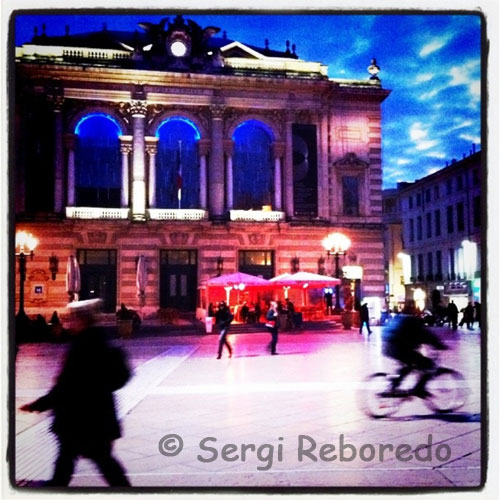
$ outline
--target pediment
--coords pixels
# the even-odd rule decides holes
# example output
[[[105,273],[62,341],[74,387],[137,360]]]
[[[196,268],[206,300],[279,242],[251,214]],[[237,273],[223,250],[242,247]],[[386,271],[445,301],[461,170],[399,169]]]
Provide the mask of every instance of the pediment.
[[[266,59],[266,57],[255,50],[245,45],[240,42],[235,41],[225,46],[220,48],[222,55],[226,58],[234,58],[257,59]]]
[[[338,168],[348,168],[350,169],[355,168],[359,169],[363,168],[363,169],[368,167],[370,164],[362,160],[353,152],[347,153],[341,158],[333,163],[334,166]]]

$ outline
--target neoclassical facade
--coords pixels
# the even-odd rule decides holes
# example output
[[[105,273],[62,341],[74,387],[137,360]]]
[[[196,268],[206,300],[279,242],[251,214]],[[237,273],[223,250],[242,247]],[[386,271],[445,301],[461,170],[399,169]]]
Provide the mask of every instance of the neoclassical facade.
[[[289,45],[284,52],[258,48],[217,36],[217,28],[204,29],[179,17],[163,24],[159,35],[152,39],[151,28],[139,36],[121,33],[121,48],[112,43],[119,35],[106,30],[86,37],[35,35],[32,41],[16,48],[14,142],[12,158],[16,227],[32,233],[40,240],[33,261],[28,262],[25,307],[28,313],[54,311],[68,304],[64,270],[69,255],[77,256],[82,276],[81,298],[102,296],[109,312],[122,302],[137,307],[136,266],[140,254],[148,260],[144,312],[153,314],[161,306],[194,311],[197,289],[204,281],[220,272],[244,271],[269,277],[290,271],[291,261],[302,270],[332,273],[331,262],[326,262],[321,240],[332,231],[343,231],[353,243],[343,263],[363,266],[362,292],[366,296],[384,298],[384,275],[382,211],[381,104],[388,94],[374,72],[364,80],[328,79],[324,64],[301,60]],[[48,270],[48,259],[56,255],[60,267],[53,280]]]

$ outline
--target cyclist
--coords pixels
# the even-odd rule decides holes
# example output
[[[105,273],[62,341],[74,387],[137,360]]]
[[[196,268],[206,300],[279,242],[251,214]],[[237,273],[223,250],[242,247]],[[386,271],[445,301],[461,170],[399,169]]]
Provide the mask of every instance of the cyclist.
[[[421,345],[425,344],[430,345],[439,350],[444,350],[448,348],[440,341],[438,337],[426,328],[422,320],[416,316],[416,309],[414,304],[411,300],[403,310],[401,314],[396,317],[384,331],[384,355],[399,361],[402,365],[397,377],[393,382],[393,390],[397,389],[407,375],[414,369],[421,371],[422,375],[415,388],[414,393],[417,397],[425,398],[430,395],[425,388],[427,382],[431,377],[431,372],[435,365],[432,360],[422,355],[418,350]]]

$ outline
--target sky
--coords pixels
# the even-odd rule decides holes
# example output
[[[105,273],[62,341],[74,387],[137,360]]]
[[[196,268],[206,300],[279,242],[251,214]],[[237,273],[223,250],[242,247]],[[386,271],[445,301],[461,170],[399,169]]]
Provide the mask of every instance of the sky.
[[[285,50],[287,40],[296,45],[297,54],[301,59],[321,62],[327,65],[329,78],[365,79],[369,77],[367,68],[374,56],[381,69],[379,76],[383,87],[392,91],[382,105],[382,152],[384,188],[395,187],[397,182],[416,180],[445,167],[447,162],[470,154],[474,142],[477,151],[481,145],[481,18],[472,12],[459,15],[391,14],[373,15],[301,14],[245,15],[241,14],[185,15],[202,26],[215,25],[226,31],[227,38],[262,47],[267,37],[271,49]],[[142,30],[137,25],[141,21],[157,22],[167,16],[173,17],[177,12],[165,12],[155,16],[144,10],[144,14],[124,15],[18,15],[15,24],[15,44],[20,45],[31,40],[36,25],[40,34],[42,23],[46,24],[47,36],[64,35],[66,25],[70,25],[70,33],[100,30],[105,21],[108,30]]]

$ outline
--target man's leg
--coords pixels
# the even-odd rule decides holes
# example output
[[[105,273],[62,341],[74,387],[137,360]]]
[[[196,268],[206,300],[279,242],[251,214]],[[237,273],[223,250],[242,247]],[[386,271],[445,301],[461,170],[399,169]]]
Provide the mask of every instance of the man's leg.
[[[77,456],[77,453],[74,445],[66,440],[59,440],[59,453],[55,463],[55,467],[52,479],[47,482],[47,486],[69,486],[74,469],[74,462]]]
[[[274,354],[276,353],[276,348],[278,340],[278,332],[276,328],[274,328],[271,333],[272,334],[271,349],[271,353]]]
[[[226,329],[224,328],[220,330],[219,339],[218,350],[218,354],[217,359],[221,358],[222,354],[223,347],[226,341]]]
[[[98,445],[89,458],[91,458],[97,465],[99,469],[110,486],[132,486],[125,474],[124,468],[122,466],[111,454],[111,442],[105,442]]]

